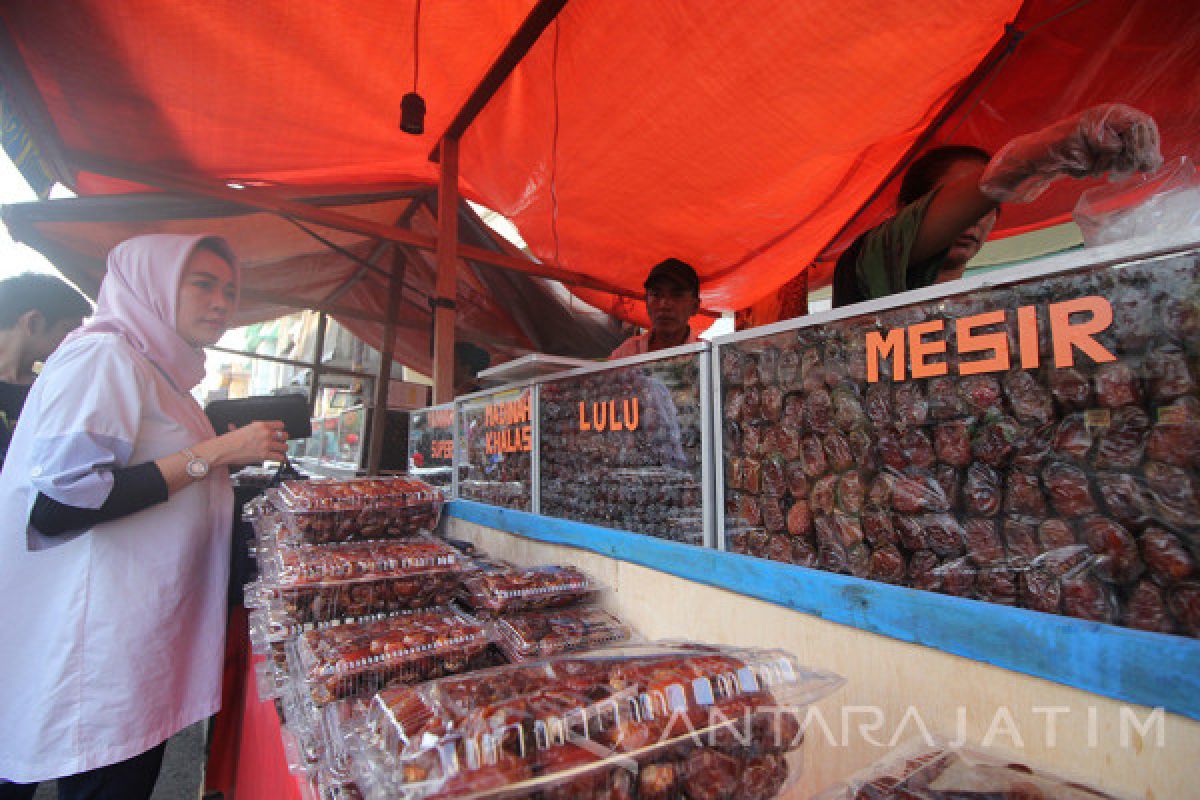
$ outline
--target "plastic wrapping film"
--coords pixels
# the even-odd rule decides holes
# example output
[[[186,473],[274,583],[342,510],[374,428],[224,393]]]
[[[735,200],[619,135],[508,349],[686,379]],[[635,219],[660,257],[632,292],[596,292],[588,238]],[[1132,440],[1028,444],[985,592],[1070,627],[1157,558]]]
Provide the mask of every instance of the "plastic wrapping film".
[[[501,650],[510,661],[517,663],[546,658],[562,653],[613,645],[630,640],[631,629],[612,614],[593,604],[574,607],[529,611],[504,614],[494,621],[495,637]]]
[[[255,654],[265,656],[256,666],[256,678],[260,698],[264,700],[280,698],[291,679],[287,650],[290,642],[305,633],[343,625],[367,623],[410,612],[404,611],[343,618],[304,624],[289,624],[266,608],[257,608],[248,613],[248,629],[251,648]]]
[[[456,608],[445,606],[355,621],[342,621],[301,633],[286,640],[284,670],[278,677],[279,697],[287,725],[294,739],[296,758],[291,761],[295,772],[313,773],[316,764],[339,769],[343,780],[349,780],[335,742],[330,740],[324,712],[334,705],[340,705],[350,712],[361,714],[373,694],[381,689],[489,667],[505,662],[490,645],[493,634],[491,628]]]
[[[638,645],[499,668],[378,693],[360,723],[345,732],[356,782],[367,798],[520,797],[559,798],[742,798],[757,800],[778,796],[799,765],[793,755],[801,744],[803,707],[835,690],[842,680],[834,674],[806,670],[784,651],[655,644]]]
[[[301,633],[293,642],[294,656],[289,658],[294,678],[318,707],[342,698],[372,693],[387,684],[416,682],[462,671],[487,648],[491,637],[488,627],[462,611],[448,607],[439,607],[376,620],[326,627]]]
[[[318,800],[364,800],[361,793],[353,782],[342,778],[336,772],[323,765],[317,772],[315,780],[317,791]]]
[[[404,537],[436,529],[443,501],[442,490],[410,476],[296,481],[286,481],[277,489],[268,490],[267,496],[286,524],[279,534],[298,542],[322,543]]]
[[[458,590],[466,561],[456,550],[427,536],[403,540],[349,543],[303,547],[278,546],[259,560],[263,575],[259,581],[247,585],[245,605],[252,609],[263,608],[269,613],[269,625],[287,627],[374,614],[425,608],[449,602]]]
[[[901,748],[844,783],[820,793],[814,800],[959,800],[963,798],[987,798],[991,800],[1119,800],[1116,796],[1036,770],[1027,765],[1009,760],[1000,755],[977,750],[956,747],[920,739]]]
[[[1200,344],[1200,257],[1190,254],[1082,269],[720,345],[726,548],[737,552],[923,589],[1154,631],[1200,636],[1200,494],[1200,391],[1195,380]]]
[[[566,565],[552,565],[521,567],[504,564],[493,564],[463,575],[461,599],[474,610],[499,613],[565,606],[579,601],[603,589],[601,585],[579,569]]]
[[[468,397],[458,401],[457,414],[459,427],[460,469],[459,498],[524,511],[532,511],[532,399],[535,388],[528,386]]]
[[[1085,244],[1090,247],[1136,238],[1158,238],[1190,231],[1200,236],[1200,179],[1190,158],[1182,156],[1167,162],[1158,172],[1115,185],[1104,185],[1087,190],[1080,196],[1073,215],[1082,233]]]
[[[409,434],[408,473],[450,493],[453,480],[454,428],[455,409],[452,403],[409,412]]]
[[[700,369],[705,355],[692,353],[550,381],[540,386],[540,456],[541,512],[546,515],[610,527],[693,544],[703,544]]]

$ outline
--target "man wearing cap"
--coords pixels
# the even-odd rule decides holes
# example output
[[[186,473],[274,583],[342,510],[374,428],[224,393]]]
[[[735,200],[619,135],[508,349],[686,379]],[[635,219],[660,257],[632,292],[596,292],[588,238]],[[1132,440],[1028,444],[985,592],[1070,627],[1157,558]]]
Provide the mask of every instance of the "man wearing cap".
[[[688,322],[699,310],[699,277],[691,266],[677,258],[669,258],[654,266],[643,284],[646,290],[646,305],[651,324],[649,332],[630,338],[611,353],[610,360],[642,354],[698,341]]]

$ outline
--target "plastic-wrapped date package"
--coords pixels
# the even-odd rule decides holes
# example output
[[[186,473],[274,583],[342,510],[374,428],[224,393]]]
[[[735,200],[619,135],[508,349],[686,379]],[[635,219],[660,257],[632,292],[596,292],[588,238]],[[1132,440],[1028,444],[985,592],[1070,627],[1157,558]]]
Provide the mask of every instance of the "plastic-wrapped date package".
[[[778,796],[796,769],[804,707],[836,689],[842,680],[833,674],[807,670],[782,651],[657,644],[630,646],[500,668],[379,692],[364,715],[344,731],[354,779],[366,798],[532,797],[548,798],[751,798],[761,800]]]
[[[533,395],[535,387],[523,387],[470,396],[459,401],[457,413],[460,455],[459,498],[525,511],[531,510]]]
[[[1110,266],[1085,267],[889,309],[760,335],[741,334],[717,346],[726,548],[731,551],[976,599],[1165,633],[1196,636],[1200,543],[1200,257],[1194,252]],[[763,411],[768,393],[780,413]]]
[[[283,522],[277,535],[295,542],[319,543],[398,538],[429,532],[436,528],[443,502],[442,491],[418,479],[406,476],[332,480],[285,481],[278,489],[268,489],[266,496]]]
[[[417,609],[448,603],[458,591],[466,564],[464,558],[453,548],[427,535],[404,540],[360,542],[298,547],[278,545],[260,555],[261,579],[246,586],[245,601],[247,608],[264,609],[269,619],[269,625],[282,629],[295,626],[374,614]]]
[[[573,607],[502,614],[495,622],[495,635],[501,650],[514,663],[544,658],[562,653],[596,648],[629,640],[631,633],[630,628],[609,612],[591,604]]]
[[[971,748],[954,747],[934,741],[934,748],[924,739],[904,746],[842,784],[821,792],[814,800],[959,800],[963,798],[987,798],[991,800],[1119,800],[1118,796],[1044,772],[1025,764],[1012,761],[998,754]]]
[[[696,544],[703,542],[701,401],[699,385],[701,354],[689,354],[570,376],[540,386],[540,454],[541,510],[543,514]],[[736,435],[748,439],[751,456],[744,465],[745,480],[757,486],[766,481],[766,492],[780,491],[783,478],[783,462],[763,464],[751,454],[765,446],[786,450],[787,443],[758,443],[756,430],[739,430]],[[775,384],[763,392],[755,386],[737,389],[738,415],[752,411],[766,420],[780,421],[785,413],[782,389]]]
[[[472,608],[479,611],[500,613],[566,606],[577,602],[601,590],[601,586],[585,573],[572,566],[554,565],[519,567],[507,564],[495,564],[490,567],[474,571],[464,577],[462,584],[461,599]]]
[[[301,633],[294,641],[294,653],[289,659],[294,679],[316,706],[323,706],[340,698],[370,694],[388,684],[413,683],[463,671],[472,663],[472,659],[482,655],[490,640],[488,627],[462,611],[448,607],[438,607],[372,620],[325,627]]]
[[[410,474],[448,492],[453,480],[454,437],[455,413],[453,404],[438,406],[412,411],[409,415],[409,435],[408,468]]]

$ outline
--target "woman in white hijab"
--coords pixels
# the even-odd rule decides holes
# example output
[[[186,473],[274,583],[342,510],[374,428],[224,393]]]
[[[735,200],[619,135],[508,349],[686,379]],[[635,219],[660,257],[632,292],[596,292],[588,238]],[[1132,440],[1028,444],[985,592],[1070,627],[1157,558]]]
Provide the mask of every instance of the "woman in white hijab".
[[[228,466],[282,458],[286,436],[280,423],[257,423],[218,437],[189,391],[204,377],[204,347],[219,340],[236,306],[239,273],[227,244],[214,236],[147,235],[128,240],[112,250],[94,316],[49,358],[28,399],[0,479],[0,740],[0,791],[0,800],[32,797],[37,782],[58,778],[59,798],[149,798],[158,773],[167,738],[213,713],[219,708],[232,502]]]

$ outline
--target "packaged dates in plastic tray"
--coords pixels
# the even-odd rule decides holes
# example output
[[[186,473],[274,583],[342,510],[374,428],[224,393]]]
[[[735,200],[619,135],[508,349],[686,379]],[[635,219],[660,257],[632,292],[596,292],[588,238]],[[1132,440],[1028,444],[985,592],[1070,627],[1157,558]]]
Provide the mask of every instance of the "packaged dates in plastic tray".
[[[515,663],[552,656],[561,653],[594,648],[626,641],[631,637],[630,629],[612,614],[596,606],[586,605],[574,607],[509,613],[499,616],[495,622],[496,638],[501,649],[508,658]]]
[[[345,543],[336,545],[274,548],[259,564],[264,577],[246,587],[246,607],[267,609],[271,625],[293,626],[372,614],[423,608],[448,603],[458,591],[466,561],[458,551],[428,536],[405,540]]]
[[[726,545],[730,551],[980,600],[1164,633],[1200,636],[1200,256],[1195,252],[1113,267],[1090,267],[720,345]],[[760,399],[771,386],[783,391],[783,412],[777,418],[764,413]]]
[[[487,627],[464,612],[450,607],[439,607],[369,621],[330,626],[301,633],[293,642],[294,656],[289,658],[293,679],[303,686],[315,705],[322,706],[339,698],[368,694],[390,683],[420,681],[461,671],[486,649],[491,637]]]
[[[248,631],[252,652],[264,658],[255,665],[256,679],[260,699],[266,700],[281,697],[291,679],[288,658],[288,645],[305,632],[354,623],[372,622],[408,612],[400,612],[373,614],[300,624],[292,624],[264,607],[248,612]]]
[[[1117,796],[1059,778],[1014,761],[982,751],[940,745],[930,750],[928,741],[921,741],[905,746],[843,784],[820,793],[815,800],[959,800],[963,798],[987,798],[991,800],[1118,800]]]
[[[436,529],[443,502],[442,490],[409,476],[336,480],[286,481],[277,489],[268,490],[267,497],[286,521],[279,534],[297,542],[321,543],[406,537]]]
[[[462,600],[472,608],[480,611],[507,612],[564,606],[578,601],[600,590],[601,586],[583,572],[572,566],[556,565],[521,567],[497,563],[490,568],[475,571],[463,576]]]
[[[366,797],[410,800],[464,796],[484,798],[537,797],[552,800],[599,798],[770,798],[779,795],[796,765],[790,755],[801,745],[803,707],[835,690],[842,680],[834,674],[807,670],[785,652],[675,644],[630,646],[510,666],[383,691],[374,697],[361,724],[346,731],[352,774]]]

